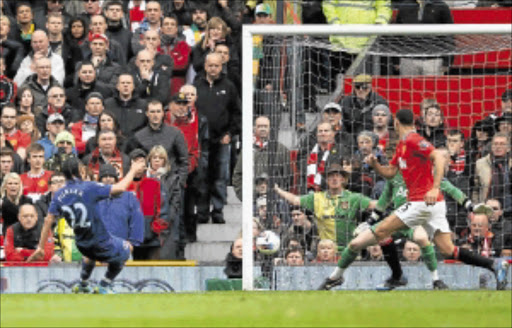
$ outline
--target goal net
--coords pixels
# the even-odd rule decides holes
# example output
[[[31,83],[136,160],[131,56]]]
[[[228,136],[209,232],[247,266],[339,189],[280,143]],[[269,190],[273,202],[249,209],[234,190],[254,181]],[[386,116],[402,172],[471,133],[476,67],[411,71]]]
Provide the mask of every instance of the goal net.
[[[262,272],[272,283],[270,288],[306,289],[320,283],[335,265],[341,251],[351,239],[354,228],[369,215],[365,201],[353,202],[327,195],[324,199],[305,196],[317,192],[328,191],[326,172],[334,162],[348,172],[344,190],[377,200],[384,191],[385,181],[363,163],[362,159],[370,152],[377,153],[382,164],[391,159],[397,140],[393,127],[393,115],[398,109],[407,108],[415,113],[417,130],[438,148],[446,148],[448,163],[446,178],[464,194],[446,196],[449,222],[454,233],[455,243],[497,256],[503,249],[512,248],[505,236],[494,233],[492,244],[480,241],[486,237],[471,230],[470,218],[462,203],[465,197],[481,202],[497,199],[501,208],[510,212],[510,179],[503,179],[501,184],[483,192],[484,186],[476,178],[476,161],[490,153],[492,136],[500,131],[510,134],[510,115],[502,113],[512,111],[507,90],[512,89],[511,27],[507,25],[354,25],[346,26],[319,25],[303,26],[243,26],[243,82],[243,187],[244,289],[252,289],[253,268],[262,266]],[[257,234],[267,230],[273,231],[280,239],[279,249],[273,254],[272,245],[256,244]],[[299,197],[302,206],[293,206],[275,192],[274,185]],[[360,262],[382,260],[378,247],[361,252]],[[415,257],[411,252],[402,254],[411,260]],[[403,250],[405,238],[396,242]]]

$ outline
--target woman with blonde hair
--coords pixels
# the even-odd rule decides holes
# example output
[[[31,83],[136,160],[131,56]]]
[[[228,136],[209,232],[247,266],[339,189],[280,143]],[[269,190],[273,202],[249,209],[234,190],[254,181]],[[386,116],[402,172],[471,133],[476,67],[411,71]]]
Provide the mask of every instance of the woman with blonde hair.
[[[147,156],[148,168],[146,176],[159,180],[161,188],[161,206],[160,219],[165,221],[167,226],[160,234],[161,247],[159,251],[159,259],[164,260],[169,260],[184,259],[185,237],[185,232],[183,218],[181,214],[183,204],[182,200],[183,196],[183,191],[181,187],[180,178],[179,174],[172,171],[167,152],[162,145],[153,146]]]
[[[2,232],[5,237],[6,230],[9,226],[19,221],[18,218],[19,207],[24,204],[32,204],[32,200],[26,196],[23,195],[23,185],[20,177],[17,173],[11,172],[4,176],[2,184],[0,188],[0,192],[3,223]]]
[[[206,56],[210,53],[214,53],[216,44],[223,43],[227,45],[230,49],[230,56],[233,57],[238,55],[235,48],[234,49],[232,40],[230,36],[231,30],[221,18],[217,17],[212,17],[208,22],[206,27],[204,36],[200,42],[193,47],[191,55],[192,63],[195,72],[198,73],[203,72]]]

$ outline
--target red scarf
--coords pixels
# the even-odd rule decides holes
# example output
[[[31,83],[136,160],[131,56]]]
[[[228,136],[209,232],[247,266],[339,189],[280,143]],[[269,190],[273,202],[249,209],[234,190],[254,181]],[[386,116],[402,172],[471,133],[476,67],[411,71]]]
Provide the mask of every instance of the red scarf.
[[[451,159],[449,167],[449,170],[457,174],[458,175],[463,173],[465,168],[465,162],[466,158],[465,151],[463,148],[460,153],[457,156],[455,160]]]
[[[258,136],[254,136],[253,139],[254,146],[259,150],[265,149],[267,147],[268,143],[268,141],[262,141]]]
[[[114,151],[114,155],[110,159],[108,163],[106,160],[106,163],[111,164],[115,168],[118,173],[118,178],[121,179],[124,175],[123,168],[123,164],[122,157],[120,151],[116,148]],[[98,176],[99,174],[100,161],[102,157],[105,159],[100,153],[98,146],[92,153],[88,166],[93,172],[95,176]]]
[[[325,164],[328,158],[330,151],[334,144],[328,144],[327,148],[328,149],[324,151],[320,162],[318,164],[318,153],[320,149],[320,145],[316,144],[310,154],[307,164],[307,189],[314,189],[317,191],[321,191],[322,177],[325,170]]]

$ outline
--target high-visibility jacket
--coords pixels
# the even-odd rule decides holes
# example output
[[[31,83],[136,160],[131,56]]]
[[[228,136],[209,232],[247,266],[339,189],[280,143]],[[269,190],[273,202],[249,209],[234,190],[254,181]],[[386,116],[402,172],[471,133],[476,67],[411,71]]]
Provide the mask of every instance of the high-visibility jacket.
[[[328,24],[338,25],[347,24],[387,24],[392,16],[392,12],[390,0],[360,0],[356,1],[350,0],[331,0],[322,2],[322,8]],[[370,37],[336,36],[330,36],[330,42],[336,48],[351,53],[358,53],[364,48]]]

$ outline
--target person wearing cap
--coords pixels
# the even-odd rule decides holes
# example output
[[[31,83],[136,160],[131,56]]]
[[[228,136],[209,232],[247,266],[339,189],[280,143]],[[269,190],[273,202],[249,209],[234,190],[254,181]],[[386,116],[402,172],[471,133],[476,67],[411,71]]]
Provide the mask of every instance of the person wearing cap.
[[[20,86],[33,74],[33,65],[36,64],[34,54],[39,53],[43,58],[47,58],[50,62],[51,68],[50,75],[57,81],[59,85],[62,85],[64,81],[65,71],[64,63],[62,57],[58,54],[53,52],[52,48],[50,46],[49,40],[46,32],[42,30],[37,30],[33,32],[31,40],[31,47],[30,51],[21,63],[16,75],[13,80]]]
[[[335,134],[334,138],[337,145],[343,145],[344,150],[343,151],[344,153],[349,154],[353,153],[355,149],[355,146],[353,141],[353,137],[345,131],[343,124],[343,113],[342,109],[340,105],[334,102],[330,102],[325,105],[322,112],[322,122],[329,122],[332,126]],[[317,133],[316,128],[310,135],[305,146],[314,144],[317,140]]]
[[[90,33],[86,42],[81,45],[82,49],[84,61],[90,61],[94,66],[96,73],[96,79],[108,85],[113,86],[121,70],[121,67],[119,63],[115,62],[113,56],[109,50],[110,40],[105,34],[95,33]],[[90,49],[84,48],[86,46]]]
[[[184,221],[187,234],[190,240],[195,240],[196,228],[197,222],[203,222],[207,221],[209,210],[205,203],[206,191],[204,187],[205,183],[205,178],[208,162],[208,123],[205,117],[198,114],[196,108],[191,105],[184,92],[179,92],[172,97],[166,114],[165,123],[180,129],[184,136],[187,144],[188,152],[188,174],[185,193]]]
[[[119,178],[121,178],[129,171],[130,163],[129,157],[119,149],[117,147],[117,134],[112,130],[105,130],[107,129],[98,131],[97,139],[98,145],[90,154],[83,157],[82,162],[91,169],[94,175],[98,175],[102,165],[108,164],[116,168]]]
[[[261,3],[257,5],[255,9],[254,14],[255,15],[253,24],[271,24],[273,23],[272,18],[272,10],[269,4],[263,3]]]
[[[44,137],[37,141],[37,143],[44,147],[45,155],[45,159],[46,161],[57,152],[57,148],[55,144],[55,140],[57,135],[61,132],[65,130],[65,120],[63,116],[58,113],[54,113],[49,116],[46,122],[46,133]]]
[[[139,246],[134,248],[133,255],[134,260],[156,260],[160,259],[160,252],[161,246],[160,237],[165,237],[169,227],[169,223],[161,218],[162,211],[161,188],[161,184],[159,180],[148,176],[144,172],[140,172],[134,176],[133,182],[130,185],[127,190],[133,192],[139,200],[141,209],[144,216],[144,236],[143,241]],[[143,149],[137,148],[130,152],[129,156],[131,161],[131,165],[139,163],[146,162],[147,153]]]
[[[394,130],[389,129],[390,125],[392,121],[392,115],[390,111],[388,106],[384,104],[378,104],[373,108],[372,112],[373,132],[378,138],[379,142],[378,147],[382,152],[386,152],[389,158],[391,158],[393,149],[395,148],[398,137]]]
[[[134,77],[135,83],[135,92],[140,99],[146,99],[144,100],[155,99],[163,103],[167,103],[170,93],[170,72],[164,72],[160,69],[155,69],[155,52],[144,49],[139,52],[136,56],[135,64],[136,66]]]
[[[144,218],[139,201],[133,193],[128,191],[125,191],[117,195],[112,195],[108,198],[99,201],[96,207],[99,215],[102,219],[108,232],[117,237],[130,242],[133,246],[137,247],[143,242],[144,232]],[[109,164],[102,164],[99,169],[98,181],[105,185],[113,185],[119,181],[118,173],[115,167]]]
[[[41,112],[36,115],[36,123],[37,127],[42,134],[45,134],[46,130],[47,121],[50,115],[57,113],[61,115],[64,119],[65,126],[67,126],[71,123],[79,119],[78,113],[79,112],[66,102],[67,98],[65,91],[62,87],[57,85],[49,88],[48,91],[48,101],[47,106],[44,106]]]
[[[78,117],[81,118],[85,115],[85,105],[87,96],[92,92],[100,92],[105,100],[113,96],[113,88],[101,81],[98,81],[96,71],[92,62],[85,60],[79,63],[76,69],[77,71],[76,75],[77,79],[73,86],[66,89],[67,100],[71,106],[76,112]]]
[[[348,172],[344,171],[340,164],[334,163],[328,167],[326,172],[327,176],[327,191],[319,191],[300,196],[295,195],[289,192],[282,190],[277,184],[274,188],[278,195],[288,201],[291,205],[298,206],[313,212],[320,239],[329,239],[335,242],[340,253],[347,246],[352,237],[353,232],[357,225],[361,212],[374,209],[377,202],[361,194],[346,190],[345,186],[349,177]]]
[[[75,140],[73,134],[65,130],[56,135],[54,143],[57,149],[56,153],[45,162],[44,167],[45,169],[53,171],[61,171],[62,165],[67,159],[72,158],[78,158],[75,152]]]
[[[84,154],[87,141],[91,138],[95,137],[96,133],[99,115],[104,111],[103,97],[100,93],[92,92],[87,96],[85,105],[86,113],[84,117],[80,121],[70,124],[71,132],[75,139],[76,148],[79,154],[82,155]]]
[[[473,195],[473,202],[483,202],[490,198],[497,198],[503,205],[504,212],[512,212],[512,195],[511,191],[512,181],[512,159],[510,151],[511,147],[510,140],[510,134],[498,133],[493,136],[491,143],[491,153],[485,156],[476,161],[475,168]]]
[[[101,14],[97,15],[93,15],[90,22],[89,29],[89,36],[81,46],[84,58],[87,58],[92,48],[90,43],[96,38],[99,37],[103,39],[107,42],[107,47],[108,53],[113,62],[117,63],[122,66],[126,65],[127,61],[127,57],[129,44],[121,44],[115,39],[111,39],[107,34],[107,19]]]
[[[343,124],[346,131],[355,136],[363,130],[373,130],[372,114],[373,108],[377,105],[381,104],[388,105],[386,100],[372,89],[372,76],[365,74],[360,74],[355,77],[352,82],[353,92],[345,97],[341,102],[341,106],[343,110]]]

